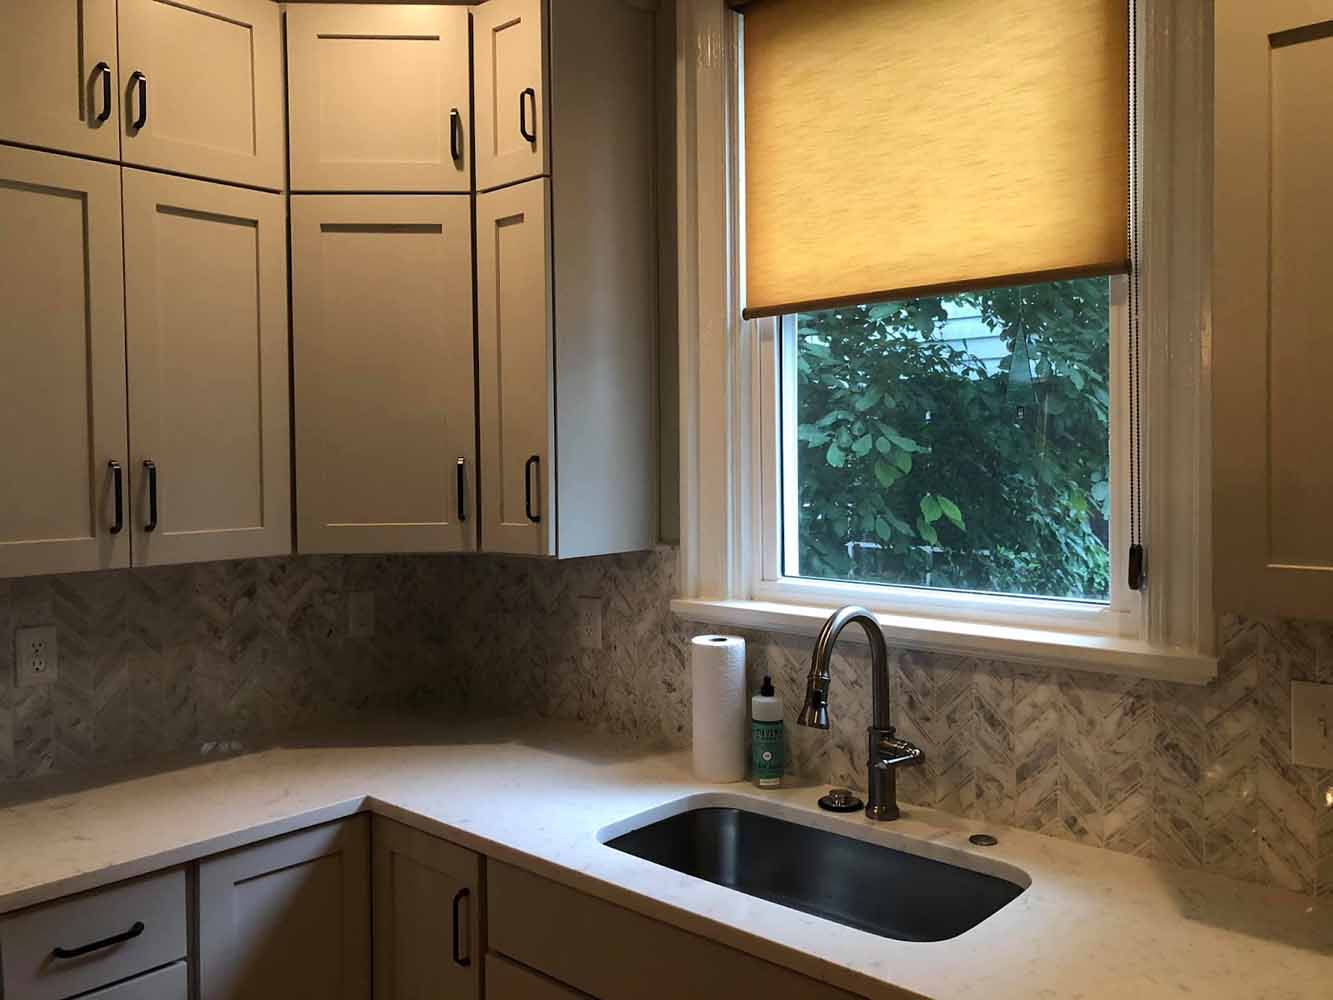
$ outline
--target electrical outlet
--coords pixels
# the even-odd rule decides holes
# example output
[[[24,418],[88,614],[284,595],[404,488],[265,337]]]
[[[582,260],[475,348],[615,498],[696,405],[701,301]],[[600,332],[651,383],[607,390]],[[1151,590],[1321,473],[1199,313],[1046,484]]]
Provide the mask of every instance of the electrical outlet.
[[[1293,762],[1298,765],[1333,768],[1333,684],[1320,684],[1304,682],[1292,682],[1292,746]]]
[[[50,684],[58,677],[58,634],[55,625],[17,629],[15,634],[16,654],[16,686],[34,686]]]
[[[352,638],[372,638],[375,633],[375,592],[354,592],[349,595],[348,603],[349,625],[349,633]]]
[[[578,602],[578,617],[577,624],[579,644],[582,649],[602,649],[602,603],[599,597],[579,597]]]

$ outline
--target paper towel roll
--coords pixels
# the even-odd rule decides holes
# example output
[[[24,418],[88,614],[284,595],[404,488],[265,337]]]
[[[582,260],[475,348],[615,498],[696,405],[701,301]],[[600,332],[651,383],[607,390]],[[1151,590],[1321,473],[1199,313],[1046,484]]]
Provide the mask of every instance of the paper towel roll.
[[[693,771],[696,777],[707,782],[732,782],[745,780],[747,760],[745,640],[738,637],[719,635],[701,635],[692,640],[692,664]]]

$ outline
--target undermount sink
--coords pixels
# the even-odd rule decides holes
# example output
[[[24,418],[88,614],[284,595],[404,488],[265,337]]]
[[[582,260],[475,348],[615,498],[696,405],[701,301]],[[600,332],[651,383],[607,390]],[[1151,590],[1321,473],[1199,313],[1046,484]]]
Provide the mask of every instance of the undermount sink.
[[[1026,886],[1006,878],[741,808],[714,805],[690,808],[607,839],[605,845],[654,863],[751,895],[887,938],[919,942],[943,941],[958,936],[990,917],[1021,894]],[[1012,873],[1026,881],[1016,868]]]

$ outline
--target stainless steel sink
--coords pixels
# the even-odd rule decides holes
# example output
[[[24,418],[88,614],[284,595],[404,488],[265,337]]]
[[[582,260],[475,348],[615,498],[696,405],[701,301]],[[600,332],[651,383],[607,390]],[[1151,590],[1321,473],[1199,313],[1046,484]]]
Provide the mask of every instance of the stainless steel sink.
[[[877,844],[735,807],[710,806],[683,811],[610,839],[607,846],[707,881],[884,937],[907,941],[928,942],[951,939],[976,926],[1019,896],[1026,888],[1014,881]]]

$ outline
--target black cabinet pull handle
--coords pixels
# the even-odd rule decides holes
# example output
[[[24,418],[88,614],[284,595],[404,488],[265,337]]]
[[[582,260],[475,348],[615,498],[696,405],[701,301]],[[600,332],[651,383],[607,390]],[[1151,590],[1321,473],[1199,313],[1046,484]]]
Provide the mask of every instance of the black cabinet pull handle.
[[[144,532],[152,532],[156,530],[158,522],[157,475],[157,467],[153,461],[145,460],[143,466],[146,474],[149,512],[148,519],[143,528]]]
[[[533,497],[532,482],[532,469],[540,464],[540,456],[532,455],[526,460],[524,469],[525,483],[525,514],[532,523],[540,523],[541,519],[540,515],[533,512],[532,501]]]
[[[103,123],[108,120],[112,112],[113,97],[112,78],[112,72],[109,64],[104,61],[98,63],[93,72],[94,76],[100,74],[102,81],[102,108],[96,117],[97,121]]]
[[[131,89],[138,87],[138,112],[131,126],[136,131],[141,130],[146,124],[148,116],[148,103],[147,78],[145,74],[140,71],[135,71],[131,76],[129,85]]]
[[[465,473],[466,463],[465,458],[459,457],[456,464],[457,486],[457,517],[460,522],[466,522],[467,518],[466,507],[466,478]]]
[[[520,120],[519,129],[523,138],[531,144],[537,142],[536,129],[537,107],[535,89],[530,87],[524,89],[520,94]],[[530,130],[527,121],[527,109],[529,99],[531,102],[533,119],[533,123]]]
[[[114,520],[109,529],[110,534],[115,535],[120,533],[124,526],[123,473],[120,463],[113,461],[108,461],[108,467],[112,475],[114,500]]]
[[[464,142],[461,115],[457,108],[451,110],[450,117],[450,145],[452,158],[457,161],[461,161],[464,156]]]
[[[65,949],[61,947],[55,947],[52,952],[52,956],[57,959],[73,959],[89,953],[129,941],[138,937],[144,932],[145,926],[143,922],[137,920],[127,931],[72,949]]]
[[[465,956],[460,953],[460,906],[463,900],[470,896],[470,889],[462,888],[453,896],[452,911],[453,919],[452,942],[452,957],[454,962],[463,968],[471,965],[470,956]]]

